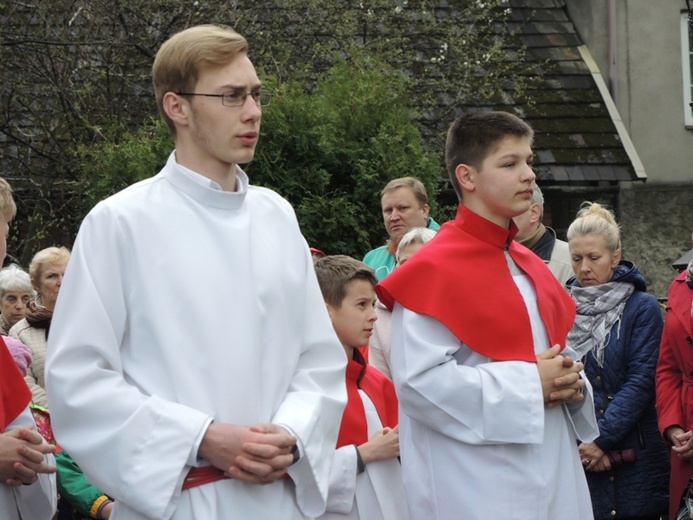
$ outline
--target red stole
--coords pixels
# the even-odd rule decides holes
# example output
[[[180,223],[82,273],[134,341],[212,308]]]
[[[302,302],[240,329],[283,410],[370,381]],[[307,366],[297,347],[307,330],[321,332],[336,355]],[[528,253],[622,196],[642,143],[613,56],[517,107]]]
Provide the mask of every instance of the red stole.
[[[366,364],[364,359],[358,350],[354,349],[353,359],[348,360],[346,372],[346,381],[348,400],[342,419],[336,448],[353,444],[360,445],[368,441],[368,431],[364,406],[358,390],[363,390],[373,402],[383,427],[389,427],[394,428],[398,423],[398,404],[393,383],[376,369]]]
[[[476,352],[494,360],[520,360],[536,362],[530,320],[522,295],[513,280],[504,253],[505,248],[517,265],[530,279],[536,292],[539,312],[548,333],[550,345],[559,344],[564,349],[567,334],[572,326],[575,314],[575,303],[541,260],[532,251],[512,240],[518,229],[512,221],[509,229],[503,228],[483,218],[460,204],[455,220],[444,224],[435,237],[407,262],[382,280],[375,290],[381,302],[391,309],[395,301],[413,312],[433,317],[442,323],[462,342]]]
[[[13,358],[3,340],[0,336],[0,433],[4,433],[6,429],[19,415],[29,404],[32,396],[30,390],[26,384]]]

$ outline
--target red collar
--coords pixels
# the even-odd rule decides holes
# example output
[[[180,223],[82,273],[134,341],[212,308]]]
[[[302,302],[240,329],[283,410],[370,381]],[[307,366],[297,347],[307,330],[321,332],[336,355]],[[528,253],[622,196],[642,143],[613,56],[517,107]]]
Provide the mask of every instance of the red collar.
[[[693,333],[693,316],[691,316],[691,308],[693,304],[691,300],[693,293],[693,289],[689,288],[686,282],[686,272],[684,269],[674,280],[670,287],[668,295],[667,308],[673,312],[681,322],[689,335]]]
[[[361,397],[358,392],[359,389],[363,390],[373,402],[383,427],[395,427],[398,423],[398,404],[393,383],[376,369],[366,364],[365,360],[358,350],[354,349],[353,359],[348,360],[346,371],[346,380],[348,400],[342,420],[337,444],[337,448],[352,444],[360,445],[368,441],[368,432],[365,411]]]
[[[559,344],[563,347],[575,315],[575,303],[551,273],[543,261],[528,249],[512,240],[518,229],[512,221],[508,230],[487,220],[460,204],[455,220],[444,224],[435,237],[405,264],[383,279],[376,288],[379,299],[390,309],[397,302],[411,311],[433,317],[442,323],[462,342],[476,352],[495,360],[513,360],[536,361],[529,317],[526,306],[508,268],[504,250],[508,252],[519,268],[530,278],[536,291],[539,311],[548,333],[550,345]]]
[[[31,399],[31,392],[25,382],[13,358],[3,340],[0,336],[0,433],[4,433],[6,429],[28,405]]]

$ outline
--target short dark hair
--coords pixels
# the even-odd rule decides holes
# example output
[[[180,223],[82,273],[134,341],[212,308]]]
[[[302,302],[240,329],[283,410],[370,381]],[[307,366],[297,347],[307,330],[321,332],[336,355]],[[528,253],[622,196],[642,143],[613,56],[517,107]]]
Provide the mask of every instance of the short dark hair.
[[[378,282],[375,273],[371,268],[362,262],[345,255],[330,255],[317,260],[314,265],[317,277],[323,297],[326,303],[337,309],[341,307],[343,301],[346,295],[349,285],[356,280],[364,280],[371,283],[374,287]]]
[[[534,133],[530,125],[518,117],[507,112],[496,111],[467,112],[456,119],[448,130],[445,149],[445,156],[446,166],[450,180],[460,200],[462,200],[462,192],[455,174],[455,170],[459,164],[466,164],[480,169],[483,162],[507,136],[528,137],[532,142]]]

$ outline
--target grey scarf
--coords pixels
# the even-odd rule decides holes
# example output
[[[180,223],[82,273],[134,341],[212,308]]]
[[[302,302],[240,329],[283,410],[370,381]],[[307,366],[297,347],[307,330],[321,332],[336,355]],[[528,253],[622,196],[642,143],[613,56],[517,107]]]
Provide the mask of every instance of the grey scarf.
[[[586,287],[574,286],[569,287],[570,294],[577,303],[577,314],[572,328],[567,337],[567,345],[573,348],[581,359],[592,350],[600,367],[603,366],[604,350],[609,340],[611,330],[615,326],[619,335],[618,325],[627,301],[634,290],[633,284],[622,282],[608,282],[599,285]]]

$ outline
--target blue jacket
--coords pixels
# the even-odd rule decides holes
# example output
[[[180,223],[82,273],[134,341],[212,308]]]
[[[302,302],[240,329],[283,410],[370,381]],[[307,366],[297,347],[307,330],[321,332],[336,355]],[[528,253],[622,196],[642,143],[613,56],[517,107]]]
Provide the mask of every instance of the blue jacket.
[[[599,366],[591,351],[584,358],[586,374],[593,387],[594,400],[600,435],[594,442],[605,452],[633,449],[636,461],[613,464],[610,472],[586,472],[596,520],[666,514],[668,507],[669,454],[658,428],[655,407],[655,372],[663,323],[661,310],[655,297],[645,292],[646,284],[638,269],[632,262],[622,261],[617,267],[610,281],[619,281],[633,284],[635,289],[627,302],[620,321],[611,330],[604,353],[603,368]],[[579,285],[573,277],[567,285]]]

